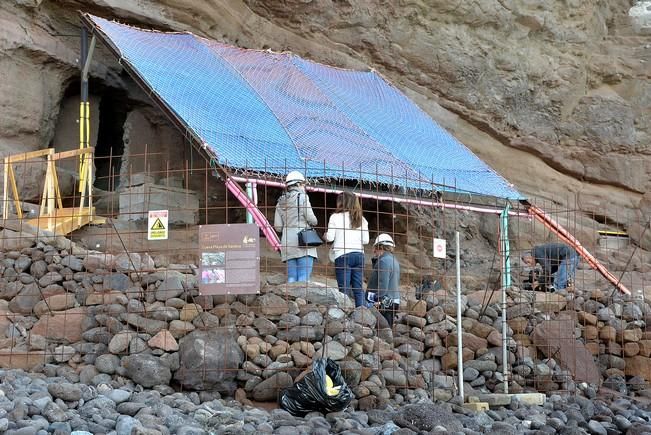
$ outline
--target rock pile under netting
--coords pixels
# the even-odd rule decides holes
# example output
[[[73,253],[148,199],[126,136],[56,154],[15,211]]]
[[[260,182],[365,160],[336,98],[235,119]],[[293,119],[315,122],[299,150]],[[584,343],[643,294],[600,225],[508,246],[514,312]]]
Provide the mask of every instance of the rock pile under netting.
[[[264,275],[261,295],[199,296],[195,266],[168,264],[161,258],[152,259],[148,254],[114,255],[81,250],[69,243],[56,247],[24,236],[7,243],[0,257],[0,334],[0,366],[39,371],[73,371],[87,384],[135,385],[170,392],[177,390],[213,391],[243,401],[275,401],[280,390],[293,384],[310,366],[312,359],[325,355],[339,363],[356,396],[354,405],[361,410],[381,406],[389,399],[428,397],[446,401],[456,395],[457,342],[454,300],[443,292],[405,301],[392,331],[374,310],[353,307],[351,301],[334,288],[316,283],[285,284],[283,275]],[[632,380],[640,391],[651,377],[651,335],[644,331],[650,307],[642,301],[623,301],[605,307],[598,291],[588,295],[547,295],[523,302],[519,295],[510,300],[507,355],[512,371],[510,392],[572,390],[574,374],[556,355],[545,355],[536,350],[535,330],[541,322],[572,313],[577,337],[582,335],[601,366],[599,377],[626,389]],[[501,319],[499,305],[472,295],[463,297],[463,352],[466,395],[503,391]]]

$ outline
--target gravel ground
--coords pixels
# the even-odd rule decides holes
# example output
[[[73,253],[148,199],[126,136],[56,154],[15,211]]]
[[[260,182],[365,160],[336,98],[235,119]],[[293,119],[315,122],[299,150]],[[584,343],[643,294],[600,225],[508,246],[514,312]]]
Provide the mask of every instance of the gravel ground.
[[[543,406],[525,406],[514,401],[510,406],[477,413],[470,411],[452,403],[436,403],[407,394],[400,405],[392,401],[383,409],[373,409],[365,412],[350,410],[324,415],[315,411],[302,418],[297,418],[280,409],[269,410],[243,405],[231,398],[221,398],[217,393],[175,392],[170,388],[144,389],[140,386],[115,388],[108,384],[90,385],[79,382],[72,371],[59,371],[65,376],[48,376],[44,373],[29,373],[19,370],[0,370],[0,431],[9,434],[119,434],[238,434],[243,433],[316,434],[340,433],[357,434],[476,433],[519,434],[523,433],[600,434],[636,434],[651,433],[651,410],[637,405],[627,398],[621,398],[606,402],[590,387],[583,388],[579,395],[563,397],[559,395],[551,395]]]

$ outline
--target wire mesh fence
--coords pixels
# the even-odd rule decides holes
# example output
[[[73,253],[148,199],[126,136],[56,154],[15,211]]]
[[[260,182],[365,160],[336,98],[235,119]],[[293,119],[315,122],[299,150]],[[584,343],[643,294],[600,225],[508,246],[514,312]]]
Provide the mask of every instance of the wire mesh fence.
[[[535,290],[521,255],[539,245],[563,241],[547,226],[532,217],[523,203],[512,203],[508,234],[500,234],[499,216],[507,202],[449,192],[432,194],[426,189],[395,189],[405,182],[353,184],[349,181],[307,184],[305,192],[316,220],[315,229],[324,236],[342,190],[358,195],[368,227],[368,241],[362,248],[363,306],[372,280],[373,268],[373,242],[380,233],[390,234],[395,246],[392,253],[400,265],[399,296],[393,302],[390,325],[376,307],[355,307],[355,298],[342,294],[335,264],[329,258],[329,244],[309,252],[316,257],[309,282],[288,282],[288,265],[260,230],[259,261],[259,293],[240,294],[236,284],[216,295],[201,291],[204,282],[231,281],[251,270],[228,271],[220,252],[209,252],[211,274],[203,275],[200,227],[247,223],[247,209],[225,185],[224,175],[199,155],[176,156],[147,150],[141,154],[95,158],[95,165],[111,168],[106,177],[96,177],[92,200],[92,219],[81,221],[79,185],[70,166],[60,165],[55,178],[44,176],[47,164],[41,157],[12,163],[16,186],[6,179],[0,267],[0,366],[48,371],[53,365],[90,383],[135,383],[164,392],[189,389],[215,392],[257,402],[276,400],[280,391],[302,377],[314,359],[326,356],[337,362],[354,393],[357,408],[372,408],[388,400],[427,396],[447,401],[459,393],[458,352],[462,352],[465,397],[500,392],[551,392],[573,392],[589,384],[638,395],[646,389],[651,378],[651,339],[648,285],[648,254],[625,231],[639,217],[589,215],[574,199],[530,200],[571,232],[632,292],[627,296],[582,260],[568,285],[553,292]],[[270,167],[262,171],[233,170],[233,177],[257,204],[258,208],[273,226],[279,199],[284,193],[283,178],[263,174],[285,174],[302,168]],[[458,345],[454,235],[459,231],[463,344]],[[168,210],[165,239],[151,240],[150,210]],[[503,273],[502,239],[510,240],[509,260],[511,283],[506,290],[506,306],[502,306]],[[43,216],[41,205],[59,190],[61,202],[51,216]],[[74,231],[57,224],[64,219],[73,223]],[[445,252],[434,251],[445,240]]]

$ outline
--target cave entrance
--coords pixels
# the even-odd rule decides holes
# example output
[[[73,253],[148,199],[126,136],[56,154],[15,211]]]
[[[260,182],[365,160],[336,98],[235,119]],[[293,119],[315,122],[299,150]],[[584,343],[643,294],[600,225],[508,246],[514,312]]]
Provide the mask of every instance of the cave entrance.
[[[119,187],[119,176],[124,150],[124,126],[128,112],[127,95],[115,89],[107,89],[102,93],[99,108],[99,116],[97,141],[95,151],[95,187],[108,191],[113,191]]]

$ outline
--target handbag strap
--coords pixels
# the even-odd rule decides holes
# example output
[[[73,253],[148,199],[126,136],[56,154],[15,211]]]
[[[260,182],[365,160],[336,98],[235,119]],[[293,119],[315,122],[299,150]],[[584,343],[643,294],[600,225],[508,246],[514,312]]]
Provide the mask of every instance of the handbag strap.
[[[300,201],[300,191],[297,196],[297,205],[298,217],[300,221],[301,210]],[[312,227],[309,225],[307,225],[306,228],[303,229],[309,229]]]

